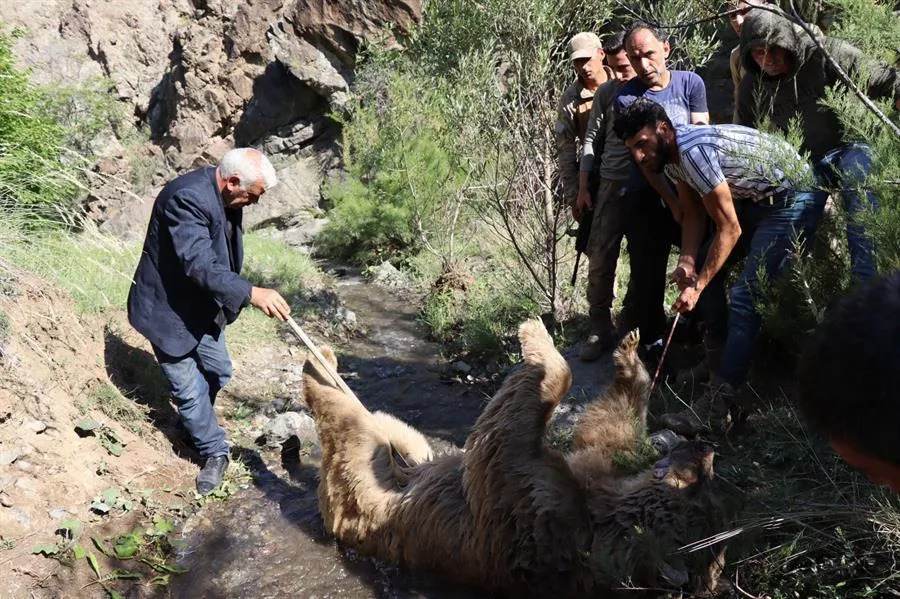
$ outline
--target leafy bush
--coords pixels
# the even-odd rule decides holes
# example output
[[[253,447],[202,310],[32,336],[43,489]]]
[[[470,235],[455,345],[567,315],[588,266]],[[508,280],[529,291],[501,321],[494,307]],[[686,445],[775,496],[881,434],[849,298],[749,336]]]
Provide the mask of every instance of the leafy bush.
[[[65,133],[63,140],[64,147],[82,155],[90,156],[96,152],[95,144],[97,141],[104,142],[113,136],[125,142],[137,135],[128,122],[128,104],[118,100],[113,88],[113,83],[107,77],[97,77],[74,86],[50,85],[42,87],[40,91],[44,99],[43,109],[46,115],[61,125]]]
[[[31,227],[40,227],[67,222],[74,207],[73,198],[76,187],[74,170],[61,162],[67,131],[47,109],[50,95],[30,84],[28,74],[15,68],[11,46],[15,35],[0,30],[0,148],[0,207],[5,211],[16,209],[28,215],[27,224]]]
[[[480,278],[465,292],[458,290],[438,290],[428,295],[423,310],[422,319],[437,339],[456,351],[462,353],[488,354],[503,349],[506,343],[514,333],[514,327],[525,319],[538,313],[540,308],[528,297],[523,295],[510,284],[505,285],[500,281]]]
[[[391,259],[396,262],[434,242],[443,232],[436,220],[464,183],[465,171],[459,149],[459,130],[448,120],[445,105],[452,89],[436,80],[426,85],[413,73],[391,72],[392,58],[372,56],[360,74],[359,93],[344,128],[343,154],[348,176],[326,184],[325,195],[334,205],[329,224],[319,238],[319,245],[325,253],[365,264]]]
[[[846,240],[846,223],[852,217],[844,212],[838,191],[832,190],[833,213],[824,218],[817,233],[812,256],[804,255],[793,261],[786,277],[773,283],[763,306],[766,330],[774,337],[791,342],[795,349],[799,347],[802,336],[820,322],[828,308],[839,300],[856,283],[851,276]],[[855,217],[873,239],[875,244],[877,265],[880,272],[890,272],[900,267],[900,139],[848,89],[836,88],[829,91],[821,104],[837,113],[845,130],[845,140],[864,140],[872,149],[872,170],[859,191],[872,190],[878,200],[878,212],[867,211]],[[871,0],[835,0],[832,4],[839,20],[834,23],[833,33],[860,48],[871,58],[885,58],[885,49],[895,54],[894,46],[885,45],[888,41],[900,39],[900,22],[884,4]],[[875,102],[885,115],[896,115],[890,99]],[[867,69],[863,67],[856,77],[859,88],[866,90]]]

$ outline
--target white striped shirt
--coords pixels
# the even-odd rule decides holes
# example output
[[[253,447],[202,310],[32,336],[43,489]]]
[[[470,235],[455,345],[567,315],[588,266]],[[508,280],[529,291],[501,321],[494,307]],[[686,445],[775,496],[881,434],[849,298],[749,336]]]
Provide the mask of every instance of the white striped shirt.
[[[786,141],[751,128],[737,125],[679,125],[674,128],[680,162],[667,164],[664,171],[671,179],[684,182],[698,192],[702,198],[723,182],[727,182],[732,194],[733,199],[757,201],[772,195],[778,195],[797,188],[799,183],[810,174],[809,166]]]

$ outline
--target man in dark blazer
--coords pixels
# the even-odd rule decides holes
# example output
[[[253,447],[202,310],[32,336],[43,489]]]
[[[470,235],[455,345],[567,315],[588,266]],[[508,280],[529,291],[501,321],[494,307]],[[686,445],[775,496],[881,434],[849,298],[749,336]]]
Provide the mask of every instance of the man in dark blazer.
[[[243,257],[241,216],[243,207],[258,202],[261,195],[277,183],[274,169],[264,154],[249,148],[240,148],[227,152],[218,167],[206,167],[182,175],[168,183],[157,196],[150,219],[142,253],[128,297],[129,322],[150,341],[157,359],[168,381],[183,424],[205,462],[197,478],[197,491],[202,494],[208,493],[220,483],[228,464],[228,447],[223,429],[218,424],[213,407],[217,393],[231,377],[232,367],[225,343],[224,327],[235,320],[243,307],[251,303],[269,316],[285,321],[291,309],[276,290],[253,286],[240,276]]]

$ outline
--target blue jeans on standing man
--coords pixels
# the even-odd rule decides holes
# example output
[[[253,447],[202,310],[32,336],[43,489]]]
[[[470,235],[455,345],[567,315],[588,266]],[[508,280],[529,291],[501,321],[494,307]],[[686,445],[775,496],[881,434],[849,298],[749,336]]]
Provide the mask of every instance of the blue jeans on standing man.
[[[858,282],[866,281],[876,274],[876,266],[873,241],[866,233],[864,228],[857,220],[858,216],[866,210],[877,211],[877,200],[874,194],[868,190],[860,192],[860,188],[871,170],[872,164],[871,147],[862,143],[846,143],[827,153],[815,166],[815,175],[820,188],[816,193],[814,209],[811,213],[811,219],[805,226],[810,240],[821,218],[830,190],[839,190],[842,202],[847,218],[847,238],[851,263],[851,272]]]
[[[232,367],[225,343],[225,333],[214,325],[211,330],[202,337],[197,347],[186,355],[178,357],[169,356],[154,346],[153,349],[158,362],[170,384],[171,393],[178,409],[182,423],[190,435],[197,450],[203,458],[227,456],[229,449],[225,439],[225,432],[219,425],[213,408],[217,393],[232,377]]]
[[[702,294],[698,307],[707,322],[710,335],[725,337],[722,358],[717,374],[720,379],[736,388],[746,380],[757,335],[761,325],[761,318],[756,308],[760,290],[759,272],[764,272],[767,281],[773,281],[782,273],[794,248],[795,240],[802,232],[815,199],[814,192],[794,191],[776,199],[772,203],[744,201],[735,206],[742,231],[738,245],[747,255],[742,271],[730,291],[730,302],[726,304],[724,287],[728,269],[724,268],[714,277]],[[709,247],[707,243],[698,256],[698,264],[702,264]]]

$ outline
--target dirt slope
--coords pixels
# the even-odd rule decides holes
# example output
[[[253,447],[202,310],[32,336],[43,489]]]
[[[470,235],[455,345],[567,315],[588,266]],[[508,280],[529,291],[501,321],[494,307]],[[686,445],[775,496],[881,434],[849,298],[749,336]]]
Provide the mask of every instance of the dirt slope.
[[[137,375],[149,376],[149,370],[143,373],[116,371],[105,357],[124,351],[149,356],[147,344],[128,327],[120,313],[103,318],[78,316],[68,296],[38,279],[24,274],[0,295],[0,308],[8,325],[0,338],[3,347],[0,368],[0,571],[1,597],[92,596],[103,591],[99,585],[82,589],[83,582],[72,579],[74,570],[53,559],[31,553],[35,545],[60,548],[59,558],[71,544],[56,531],[62,522],[78,520],[78,540],[83,544],[92,530],[101,534],[107,523],[116,521],[114,528],[128,530],[131,521],[145,518],[162,505],[183,500],[174,491],[191,487],[194,467],[175,453],[184,450],[165,434],[174,422],[174,409],[166,415],[161,404],[134,403],[119,395],[113,382],[122,385]],[[103,428],[81,437],[75,426],[86,417],[107,427],[120,441],[121,451],[111,443],[102,446]],[[108,489],[118,489],[121,500],[111,504],[106,516],[91,510],[92,501]],[[149,426],[145,415],[162,426]]]

